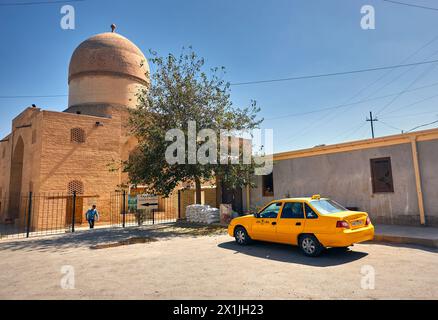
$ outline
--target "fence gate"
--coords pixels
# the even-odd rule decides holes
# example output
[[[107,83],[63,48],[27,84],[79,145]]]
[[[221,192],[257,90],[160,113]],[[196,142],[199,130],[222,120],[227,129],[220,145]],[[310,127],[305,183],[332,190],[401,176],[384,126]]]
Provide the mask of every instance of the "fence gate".
[[[178,198],[177,194],[171,194],[168,198],[136,192],[121,191],[112,193],[110,197],[111,225],[123,227],[148,225],[168,223],[176,222],[178,218]]]
[[[96,224],[96,228],[123,227],[170,223],[178,220],[178,193],[172,194],[169,198],[149,196],[142,193],[122,191],[112,193],[109,199],[105,197],[100,198],[99,195],[81,195],[74,193],[41,193],[35,194],[31,192],[25,195],[19,195],[15,197],[7,196],[0,198],[0,239],[15,238],[27,238],[35,236],[39,236],[70,233],[71,232],[87,230],[88,226],[84,213],[89,209],[90,204],[97,200],[98,210],[101,217]],[[14,203],[10,205],[10,199],[14,199]]]
[[[28,238],[34,236],[39,236],[66,233],[85,228],[84,210],[88,209],[83,199],[99,197],[95,196],[77,195],[75,192],[71,193],[40,193],[36,194],[31,192],[29,194],[10,197],[0,198],[0,239],[11,238]],[[14,203],[10,205],[10,199],[14,199]]]

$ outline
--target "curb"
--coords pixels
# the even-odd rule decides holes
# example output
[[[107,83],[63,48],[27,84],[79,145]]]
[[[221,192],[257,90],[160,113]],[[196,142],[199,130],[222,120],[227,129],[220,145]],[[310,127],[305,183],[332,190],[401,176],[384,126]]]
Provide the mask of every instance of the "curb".
[[[376,234],[373,241],[378,242],[385,242],[401,244],[410,244],[419,245],[432,248],[438,248],[438,240],[437,240],[426,238],[408,237],[404,236],[386,235]]]

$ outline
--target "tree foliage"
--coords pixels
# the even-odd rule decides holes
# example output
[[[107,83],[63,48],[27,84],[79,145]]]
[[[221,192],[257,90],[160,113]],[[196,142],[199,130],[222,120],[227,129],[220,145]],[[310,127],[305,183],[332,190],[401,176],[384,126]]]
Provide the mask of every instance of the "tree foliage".
[[[219,135],[222,129],[231,130],[251,130],[257,128],[261,122],[257,117],[259,110],[255,101],[251,101],[249,106],[242,109],[233,106],[230,97],[230,84],[223,79],[226,70],[222,67],[210,69],[208,73],[204,71],[205,67],[204,59],[197,56],[191,48],[184,51],[177,57],[171,54],[165,57],[161,57],[155,52],[151,52],[152,56],[150,60],[155,69],[151,77],[151,86],[138,92],[138,108],[132,110],[130,115],[129,126],[132,133],[138,139],[139,145],[124,165],[125,171],[129,173],[130,180],[135,184],[145,184],[151,193],[169,195],[179,183],[195,183],[198,194],[200,194],[200,184],[204,181],[212,180],[219,174],[221,181],[229,187],[235,188],[250,184],[249,176],[254,170],[254,165],[187,164],[187,153],[185,154],[186,164],[168,164],[165,158],[166,149],[173,142],[165,141],[166,132],[171,129],[179,129],[183,131],[186,139],[186,151],[188,140],[188,121],[195,121],[198,131],[204,129],[212,129]],[[203,145],[198,140],[197,145]]]

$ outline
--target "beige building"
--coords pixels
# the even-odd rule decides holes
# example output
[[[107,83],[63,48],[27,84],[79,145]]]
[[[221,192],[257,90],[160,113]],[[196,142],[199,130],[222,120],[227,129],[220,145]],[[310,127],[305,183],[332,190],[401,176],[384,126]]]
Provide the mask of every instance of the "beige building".
[[[136,143],[135,138],[128,136],[125,124],[128,116],[128,109],[136,106],[136,92],[148,84],[149,65],[142,51],[125,37],[113,32],[96,35],[83,42],[74,52],[70,61],[68,82],[69,88],[68,108],[63,112],[48,111],[35,106],[27,108],[12,121],[12,132],[0,142],[0,221],[13,222],[24,217],[24,209],[20,203],[20,195],[27,195],[31,190],[34,194],[55,193],[70,193],[74,191],[83,197],[78,197],[78,219],[83,218],[83,211],[92,203],[97,203],[105,218],[109,211],[109,196],[122,184],[127,183],[127,176],[118,169],[111,172],[109,165],[126,159]]]
[[[271,200],[289,197],[309,196],[317,194],[332,198],[349,208],[368,212],[375,223],[438,226],[438,128],[422,131],[312,148],[274,154],[273,174],[256,178],[257,187],[250,191],[250,200],[252,208],[259,208]]]

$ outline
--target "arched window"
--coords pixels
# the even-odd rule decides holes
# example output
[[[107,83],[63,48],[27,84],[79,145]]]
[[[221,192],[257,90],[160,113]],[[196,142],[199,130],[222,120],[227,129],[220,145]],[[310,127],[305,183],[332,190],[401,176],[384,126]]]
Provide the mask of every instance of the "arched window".
[[[71,129],[71,142],[81,143],[85,143],[86,138],[85,136],[85,132],[83,129],[79,128],[75,128]]]
[[[77,180],[73,180],[68,183],[68,192],[69,194],[73,194],[75,191],[77,195],[83,195],[84,193],[84,186],[82,182]]]

